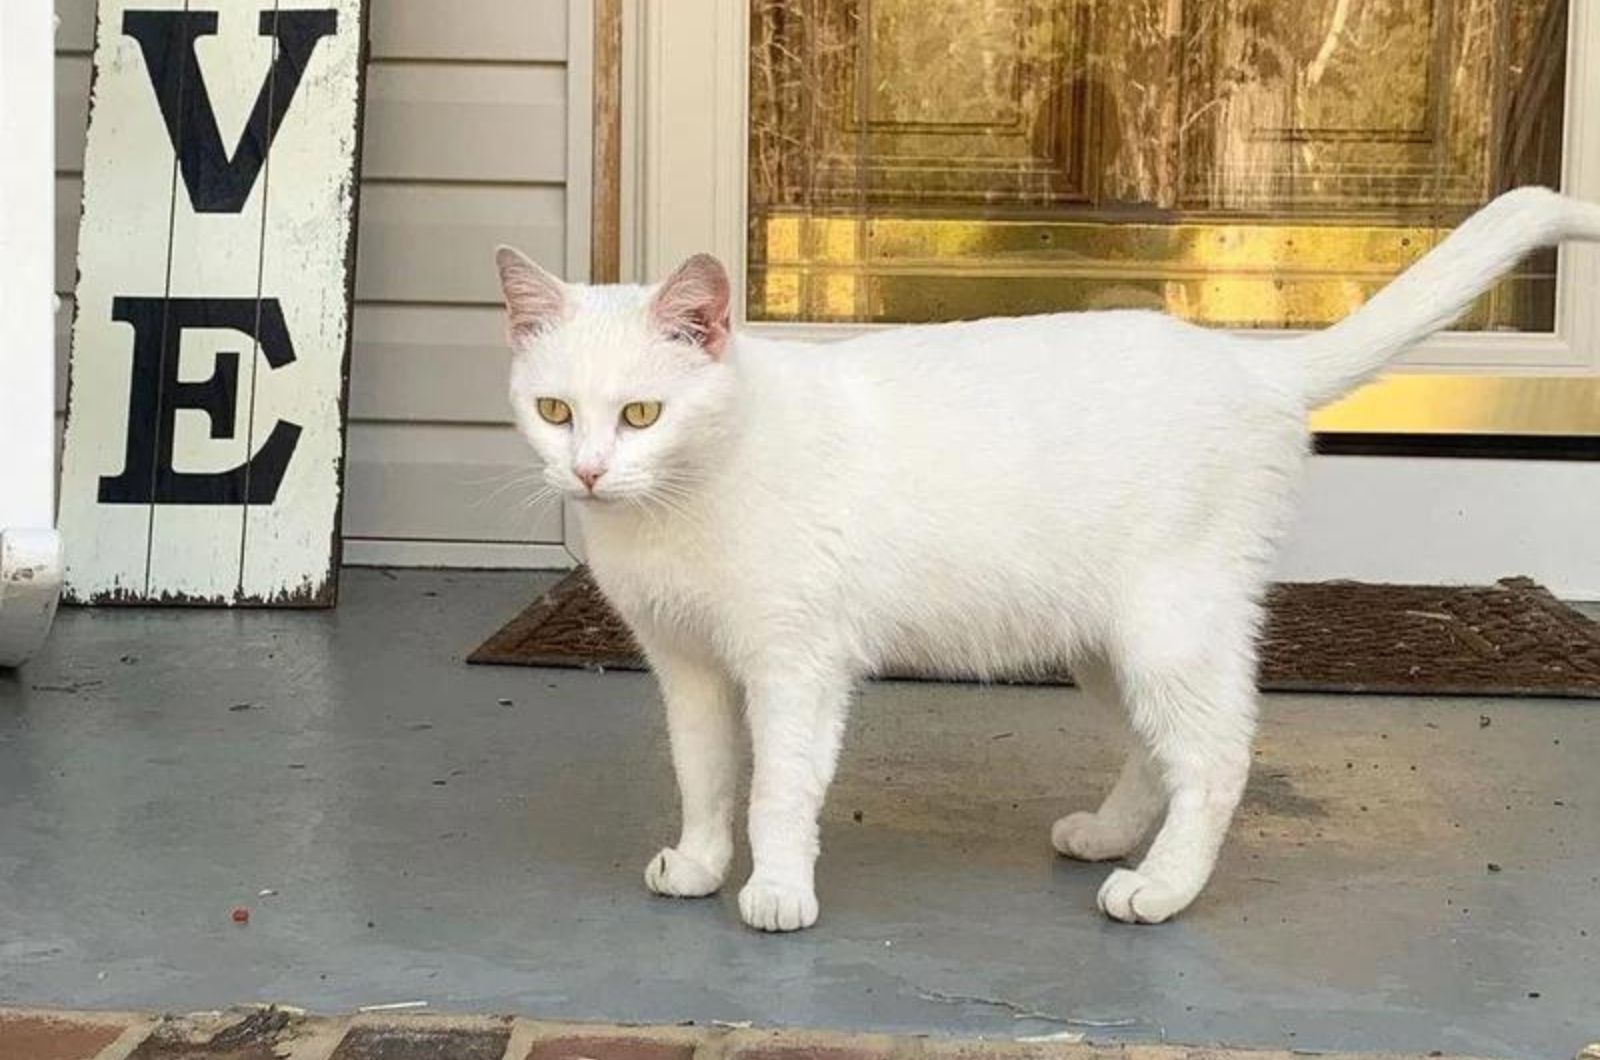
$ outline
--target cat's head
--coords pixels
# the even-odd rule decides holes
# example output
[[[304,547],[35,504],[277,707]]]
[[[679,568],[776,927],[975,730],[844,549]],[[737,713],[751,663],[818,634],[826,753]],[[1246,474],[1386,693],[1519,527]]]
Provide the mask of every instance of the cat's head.
[[[695,484],[719,451],[733,420],[734,380],[730,363],[729,281],[723,266],[711,255],[693,256],[657,287],[567,285],[514,249],[503,247],[497,253],[512,352],[510,395],[519,429],[542,458],[546,482],[567,495],[589,501],[657,501],[670,506]]]

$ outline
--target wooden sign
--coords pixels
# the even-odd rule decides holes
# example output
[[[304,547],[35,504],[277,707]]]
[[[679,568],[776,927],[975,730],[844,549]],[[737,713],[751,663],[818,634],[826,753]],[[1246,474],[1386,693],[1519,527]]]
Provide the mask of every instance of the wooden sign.
[[[60,519],[66,550],[66,599],[80,603],[329,605],[335,594],[357,194],[364,17],[363,0],[101,0],[87,143]]]

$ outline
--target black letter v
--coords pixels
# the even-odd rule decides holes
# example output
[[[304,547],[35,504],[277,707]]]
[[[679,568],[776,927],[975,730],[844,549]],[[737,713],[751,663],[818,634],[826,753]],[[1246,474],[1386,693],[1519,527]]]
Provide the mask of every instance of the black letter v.
[[[225,152],[205,80],[196,63],[195,40],[217,33],[218,15],[215,11],[175,11],[129,10],[124,13],[123,32],[139,42],[194,210],[204,213],[236,213],[243,208],[278,129],[299,84],[311,54],[321,37],[337,32],[336,9],[261,11],[259,33],[277,38],[274,62],[260,90],[236,150],[230,160]]]

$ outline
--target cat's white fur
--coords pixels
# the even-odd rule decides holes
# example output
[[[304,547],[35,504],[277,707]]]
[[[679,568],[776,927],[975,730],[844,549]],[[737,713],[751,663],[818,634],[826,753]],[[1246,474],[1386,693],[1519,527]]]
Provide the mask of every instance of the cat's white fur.
[[[499,253],[514,352],[511,403],[552,487],[574,500],[594,577],[644,648],[663,691],[682,802],[682,835],[647,864],[646,883],[660,895],[705,896],[720,887],[732,859],[741,708],[754,748],[748,827],[755,869],[738,897],[744,922],[765,930],[794,930],[814,923],[819,810],[832,777],[855,683],[892,661],[955,674],[997,675],[1069,664],[1085,689],[1125,709],[1137,746],[1101,807],[1056,821],[1051,840],[1062,854],[1095,861],[1125,857],[1162,823],[1139,865],[1115,869],[1098,892],[1101,910],[1121,922],[1162,922],[1190,904],[1206,882],[1248,774],[1256,712],[1255,647],[1262,593],[1307,451],[1306,412],[1373,376],[1395,353],[1447,324],[1528,250],[1567,238],[1600,239],[1600,208],[1531,187],[1500,196],[1344,322],[1298,338],[1238,337],[1144,311],[1065,314],[898,328],[819,345],[730,332],[726,275],[713,258],[694,257],[658,288],[566,286],[509,248]],[[638,430],[618,420],[629,401],[660,401],[660,421]],[[553,426],[535,412],[541,396],[567,402],[572,422]]]

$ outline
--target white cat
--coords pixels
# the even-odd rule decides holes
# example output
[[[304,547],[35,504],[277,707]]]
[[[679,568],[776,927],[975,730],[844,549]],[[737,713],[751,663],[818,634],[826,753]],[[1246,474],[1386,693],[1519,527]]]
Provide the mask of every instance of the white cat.
[[[1116,868],[1099,891],[1099,908],[1118,921],[1160,923],[1191,904],[1207,880],[1248,774],[1256,712],[1256,639],[1264,587],[1307,451],[1307,411],[1353,389],[1410,344],[1445,326],[1530,249],[1567,238],[1600,239],[1600,208],[1532,187],[1498,197],[1349,318],[1321,332],[1283,339],[1213,332],[1151,312],[1096,312],[904,327],[819,345],[733,333],[727,276],[714,257],[694,256],[658,287],[566,285],[509,247],[498,252],[513,351],[510,394],[520,428],[542,459],[548,484],[574,501],[595,579],[642,644],[663,691],[682,802],[682,836],[647,864],[646,883],[658,894],[692,897],[717,891],[732,860],[741,709],[754,745],[748,828],[755,869],[738,897],[745,923],[771,932],[804,928],[817,920],[818,822],[857,681],[891,662],[960,674],[996,675],[1068,664],[1085,690],[1125,708],[1138,745],[1099,810],[1061,817],[1050,837],[1060,853],[1092,861],[1125,857],[1162,821],[1138,868]]]

